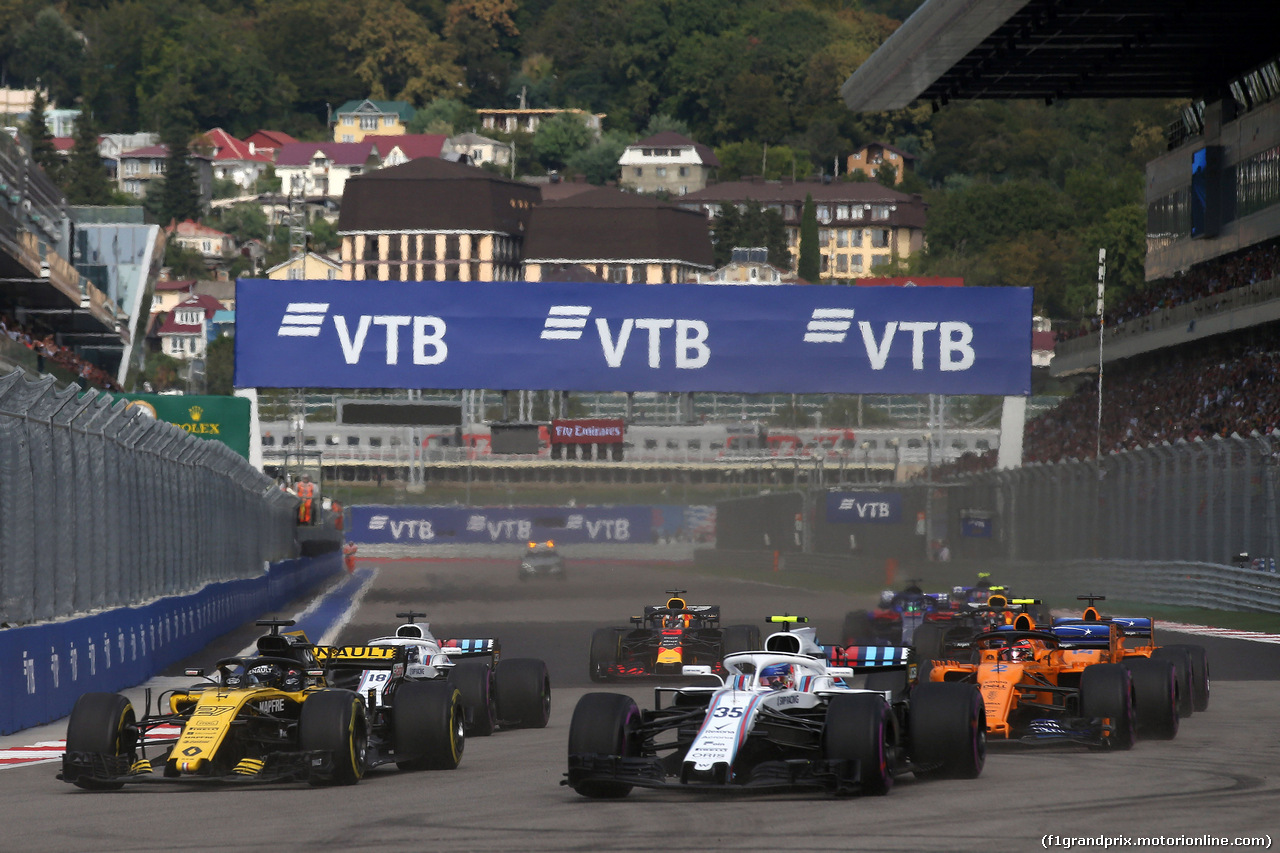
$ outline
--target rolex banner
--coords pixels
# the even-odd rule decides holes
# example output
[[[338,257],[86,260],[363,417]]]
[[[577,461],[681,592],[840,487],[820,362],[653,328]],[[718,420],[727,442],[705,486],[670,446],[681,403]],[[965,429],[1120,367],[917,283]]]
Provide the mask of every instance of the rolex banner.
[[[188,433],[204,439],[220,441],[247,459],[249,451],[250,405],[249,399],[229,396],[196,395],[122,394],[116,396],[147,409],[159,420],[175,424]]]

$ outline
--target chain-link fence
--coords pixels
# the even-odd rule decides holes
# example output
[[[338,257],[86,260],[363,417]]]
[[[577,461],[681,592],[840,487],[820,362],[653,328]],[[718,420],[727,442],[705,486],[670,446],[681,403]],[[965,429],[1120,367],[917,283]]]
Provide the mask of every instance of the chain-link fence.
[[[208,582],[257,576],[265,563],[294,556],[294,499],[225,445],[192,437],[177,427],[151,418],[143,410],[76,387],[57,388],[52,377],[33,382],[17,371],[0,377],[0,621],[18,624],[146,601],[155,597],[194,590]]]

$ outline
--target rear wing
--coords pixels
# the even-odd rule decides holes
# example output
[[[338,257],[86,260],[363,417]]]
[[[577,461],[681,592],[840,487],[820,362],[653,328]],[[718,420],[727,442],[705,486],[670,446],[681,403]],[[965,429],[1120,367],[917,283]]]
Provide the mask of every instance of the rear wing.
[[[686,604],[683,608],[671,608],[665,605],[644,605],[642,621],[646,621],[655,616],[662,615],[682,615],[687,614],[705,622],[718,622],[720,618],[720,605],[690,605]]]
[[[1113,626],[1120,637],[1151,638],[1153,634],[1153,620],[1148,617],[1116,617],[1093,621],[1074,618],[1055,618],[1051,631],[1063,641],[1087,645],[1105,645],[1109,643],[1111,630]]]
[[[825,647],[827,667],[850,668],[855,673],[877,671],[906,670],[914,661],[914,653],[910,647],[880,646],[829,646]]]
[[[497,638],[456,639],[456,638],[439,640],[440,651],[452,658],[471,658],[485,656],[491,656],[496,664],[500,658],[500,644]]]
[[[348,667],[364,669],[392,669],[398,664],[403,665],[407,660],[407,652],[404,646],[316,646],[313,651],[317,662],[326,667]]]

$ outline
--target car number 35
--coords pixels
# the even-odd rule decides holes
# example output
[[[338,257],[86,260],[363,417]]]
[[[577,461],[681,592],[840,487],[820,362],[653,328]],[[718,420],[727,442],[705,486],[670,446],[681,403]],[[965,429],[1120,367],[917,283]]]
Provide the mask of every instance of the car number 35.
[[[744,709],[740,707],[731,707],[721,706],[716,708],[712,715],[713,717],[722,718],[740,718],[743,714]]]

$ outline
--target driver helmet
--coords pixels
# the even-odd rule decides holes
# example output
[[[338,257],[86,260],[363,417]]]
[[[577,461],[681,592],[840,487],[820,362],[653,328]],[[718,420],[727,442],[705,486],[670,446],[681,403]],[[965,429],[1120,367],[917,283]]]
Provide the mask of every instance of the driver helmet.
[[[1021,639],[1016,641],[1005,650],[1005,659],[1012,662],[1024,662],[1034,660],[1034,648],[1030,640],[1025,639]]]
[[[305,686],[305,681],[303,672],[299,669],[293,668],[289,668],[284,674],[281,684],[281,689],[286,692],[297,692],[303,690]]]
[[[774,690],[790,689],[795,687],[792,664],[778,663],[766,667],[761,671],[760,683],[763,688]]]
[[[664,622],[664,627],[673,629],[687,627],[686,615],[679,613],[672,613],[667,615]]]

